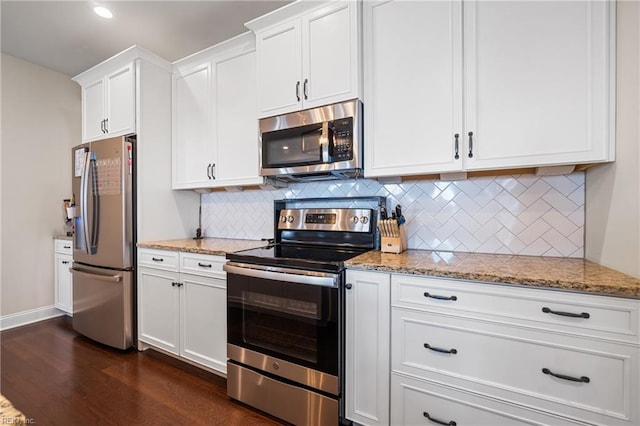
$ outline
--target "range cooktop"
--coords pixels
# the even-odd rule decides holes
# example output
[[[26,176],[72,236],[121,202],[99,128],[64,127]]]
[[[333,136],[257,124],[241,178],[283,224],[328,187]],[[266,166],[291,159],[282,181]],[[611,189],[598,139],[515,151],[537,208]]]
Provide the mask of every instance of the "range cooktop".
[[[368,248],[355,248],[328,246],[327,247],[295,244],[274,244],[266,247],[246,250],[227,254],[227,259],[234,262],[286,267],[323,271],[330,271],[337,272],[344,269],[344,262],[371,249]]]

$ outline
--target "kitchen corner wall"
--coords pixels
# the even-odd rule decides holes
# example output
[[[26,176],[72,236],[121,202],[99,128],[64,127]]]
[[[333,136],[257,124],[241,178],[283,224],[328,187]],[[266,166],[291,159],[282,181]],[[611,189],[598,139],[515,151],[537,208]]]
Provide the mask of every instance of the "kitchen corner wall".
[[[0,318],[12,314],[47,309],[54,311],[54,248],[52,236],[63,231],[63,200],[71,195],[71,148],[81,140],[81,88],[66,75],[41,67],[2,53],[1,58],[2,155],[1,162],[1,251]]]
[[[638,118],[640,114],[640,3],[632,1],[617,1],[617,72],[616,85],[617,89],[616,122],[616,162],[588,169],[586,175],[587,188],[586,195],[586,258],[630,275],[640,278],[640,125]]]
[[[436,250],[571,257],[584,257],[585,189],[585,172],[578,172],[570,175],[540,177],[533,175],[516,175],[472,178],[458,181],[423,180],[384,185],[374,180],[368,179],[289,184],[287,188],[275,190],[251,190],[236,192],[215,192],[201,195],[203,234],[208,237],[249,239],[273,238],[273,201],[277,199],[289,199],[329,197],[386,196],[391,208],[401,203],[407,222],[409,248]]]

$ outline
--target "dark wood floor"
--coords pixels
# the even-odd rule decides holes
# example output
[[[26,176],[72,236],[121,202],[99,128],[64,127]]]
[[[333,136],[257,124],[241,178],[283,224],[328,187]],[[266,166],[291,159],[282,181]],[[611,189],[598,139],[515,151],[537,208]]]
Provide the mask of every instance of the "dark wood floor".
[[[153,351],[139,352],[134,350],[123,352],[91,342],[73,331],[69,317],[62,317],[6,331],[0,333],[1,346],[0,357],[0,392],[35,425],[257,425],[283,425],[277,421],[229,399],[226,395],[226,381],[217,376]]]

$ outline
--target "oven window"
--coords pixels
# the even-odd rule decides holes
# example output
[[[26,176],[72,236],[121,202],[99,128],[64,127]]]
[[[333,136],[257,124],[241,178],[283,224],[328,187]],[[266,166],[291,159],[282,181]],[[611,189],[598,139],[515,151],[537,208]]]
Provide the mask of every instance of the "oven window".
[[[338,345],[338,290],[333,288],[246,277],[227,273],[228,289],[228,339],[229,343],[332,374],[337,375]]]
[[[322,124],[314,124],[295,128],[263,133],[262,137],[263,159],[263,168],[271,168],[318,164],[322,162],[322,152],[320,144],[320,139],[322,132]]]

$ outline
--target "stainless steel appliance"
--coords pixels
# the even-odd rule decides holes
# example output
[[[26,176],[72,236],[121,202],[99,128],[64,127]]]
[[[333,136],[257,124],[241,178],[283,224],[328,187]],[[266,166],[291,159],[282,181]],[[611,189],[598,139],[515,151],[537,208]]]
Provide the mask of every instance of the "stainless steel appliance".
[[[78,332],[98,342],[120,349],[126,349],[133,346],[134,326],[134,307],[135,275],[134,271],[135,241],[135,135],[106,139],[77,146],[72,149],[72,191],[76,201],[74,222],[75,226],[73,260],[73,328]]]
[[[229,396],[296,425],[334,426],[344,420],[344,261],[376,247],[376,210],[369,208],[288,208],[285,201],[275,201],[275,242],[264,248],[247,250],[227,255],[228,262],[224,268],[227,273],[227,323],[228,337],[227,392]]]
[[[362,173],[363,156],[362,131],[362,104],[358,99],[345,102],[267,118],[260,119],[261,175],[282,180],[305,181],[357,177]]]

